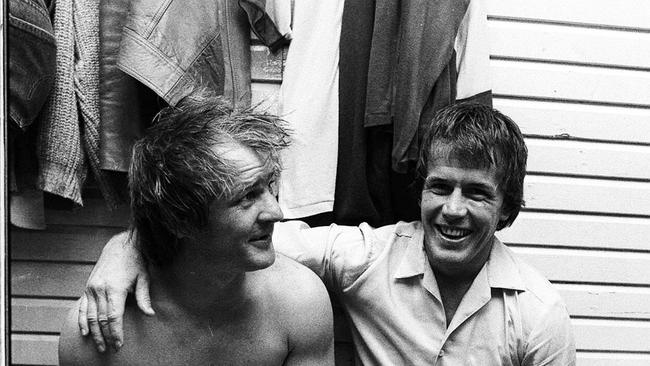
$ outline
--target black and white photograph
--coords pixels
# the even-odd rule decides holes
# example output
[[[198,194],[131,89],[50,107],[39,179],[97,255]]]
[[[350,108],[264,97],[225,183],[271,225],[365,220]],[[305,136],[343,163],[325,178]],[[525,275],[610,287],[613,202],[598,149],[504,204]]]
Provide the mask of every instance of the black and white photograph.
[[[0,25],[2,150],[0,261],[0,365],[80,366],[85,365],[385,366],[650,366],[650,0],[5,0]]]

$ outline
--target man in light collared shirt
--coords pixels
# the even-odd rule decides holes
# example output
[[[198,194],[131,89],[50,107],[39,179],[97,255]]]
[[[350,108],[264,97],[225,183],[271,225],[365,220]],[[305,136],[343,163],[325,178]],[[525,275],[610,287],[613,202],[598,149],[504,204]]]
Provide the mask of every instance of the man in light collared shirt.
[[[494,232],[512,224],[523,204],[523,184],[526,168],[527,152],[522,134],[512,120],[491,108],[473,104],[460,104],[444,109],[436,115],[423,141],[418,166],[421,195],[421,221],[371,228],[368,224],[311,228],[300,222],[277,223],[273,239],[276,249],[312,269],[339,299],[349,318],[358,361],[365,365],[575,365],[575,347],[569,317],[561,298],[548,281],[521,260],[494,236]],[[100,260],[112,269],[94,274],[88,284],[93,288],[86,294],[105,293],[109,288],[109,304],[120,304],[127,289],[143,275],[143,270],[134,264],[132,247],[119,240],[111,240]],[[119,305],[88,314],[89,321],[104,320],[109,313],[112,326],[102,326],[106,338],[121,337]],[[110,272],[128,273],[131,283],[111,283]],[[87,327],[86,316],[82,313],[80,327]],[[101,304],[105,299],[88,298]],[[147,296],[135,294],[143,301]]]

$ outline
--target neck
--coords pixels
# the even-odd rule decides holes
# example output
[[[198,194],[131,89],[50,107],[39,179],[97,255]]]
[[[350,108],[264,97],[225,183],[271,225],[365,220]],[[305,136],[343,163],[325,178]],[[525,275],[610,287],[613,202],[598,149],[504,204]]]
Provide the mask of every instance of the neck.
[[[450,276],[434,271],[445,313],[447,326],[449,326],[461,301],[473,282],[475,276],[467,277],[462,277]]]
[[[458,276],[448,275],[438,271],[434,270],[434,274],[438,285],[441,291],[446,290],[445,292],[451,290],[460,294],[461,298],[467,290],[468,290],[477,274],[469,276]]]
[[[247,296],[246,287],[247,273],[242,270],[236,270],[226,264],[222,265],[218,263],[206,263],[201,255],[193,255],[190,261],[185,255],[179,255],[172,264],[163,268],[150,266],[152,303],[160,307],[171,306],[182,309],[196,316],[209,316],[215,313],[215,309],[225,312],[239,308],[246,302]]]

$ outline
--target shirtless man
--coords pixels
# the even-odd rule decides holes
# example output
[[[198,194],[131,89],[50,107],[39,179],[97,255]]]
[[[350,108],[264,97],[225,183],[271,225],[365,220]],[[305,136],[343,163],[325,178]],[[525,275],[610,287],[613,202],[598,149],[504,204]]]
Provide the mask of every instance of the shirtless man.
[[[201,365],[216,364],[239,365],[333,365],[332,313],[327,292],[318,277],[308,269],[281,255],[276,256],[271,239],[274,223],[283,218],[273,190],[279,170],[279,151],[289,144],[287,132],[278,118],[246,111],[234,111],[222,100],[205,93],[197,93],[161,113],[156,124],[135,147],[129,177],[133,227],[138,237],[131,238],[148,265],[151,282],[151,301],[156,317],[145,315],[129,302],[124,314],[124,345],[119,352],[97,352],[93,340],[82,336],[77,325],[79,309],[72,310],[61,334],[59,351],[60,365],[130,365]],[[87,306],[83,297],[81,303],[82,309]]]

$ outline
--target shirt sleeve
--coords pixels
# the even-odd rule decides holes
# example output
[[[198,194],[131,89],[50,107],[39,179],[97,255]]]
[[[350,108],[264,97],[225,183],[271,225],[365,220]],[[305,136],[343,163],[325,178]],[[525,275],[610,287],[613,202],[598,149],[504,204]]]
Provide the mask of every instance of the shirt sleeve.
[[[487,21],[487,14],[485,8],[484,0],[472,0],[469,5],[458,31],[455,42],[457,69],[457,100],[473,99],[477,102],[488,102],[491,106],[491,92],[490,51]]]
[[[274,249],[308,267],[322,279],[328,289],[338,293],[352,284],[372,263],[380,253],[382,241],[375,237],[374,229],[365,223],[358,226],[341,226],[333,224],[329,226],[310,228],[306,223],[299,221],[290,221],[276,224],[273,236]]]
[[[546,365],[553,366],[576,365],[576,351],[574,337],[568,313],[563,304],[558,303],[551,306],[530,333],[526,342],[524,357],[521,366],[541,366]]]

